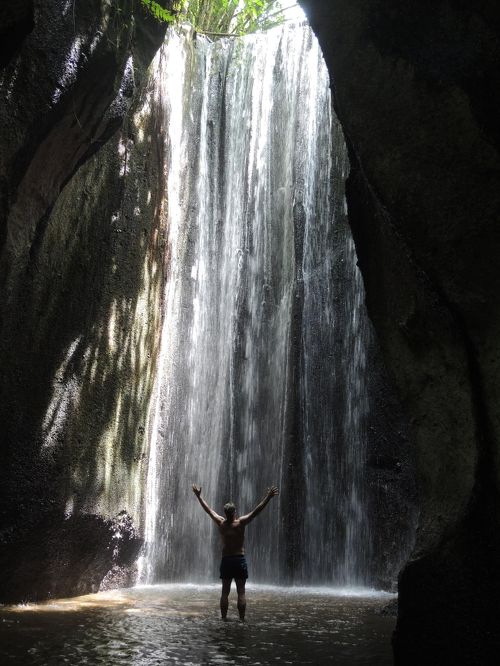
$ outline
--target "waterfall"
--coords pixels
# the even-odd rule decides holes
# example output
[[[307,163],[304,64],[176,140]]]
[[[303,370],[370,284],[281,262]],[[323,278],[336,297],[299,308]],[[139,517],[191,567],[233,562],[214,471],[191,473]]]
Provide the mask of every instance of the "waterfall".
[[[365,417],[369,406],[363,375],[369,330],[361,314],[363,289],[345,219],[344,183],[348,172],[347,155],[339,125],[332,113],[328,74],[317,41],[307,25],[291,24],[255,36],[214,42],[193,35],[187,28],[171,31],[155,63],[157,96],[168,132],[166,147],[168,207],[167,276],[164,299],[165,317],[152,419],[146,514],[146,542],[142,576],[145,581],[210,581],[216,578],[220,548],[217,530],[193,496],[191,483],[201,484],[204,498],[221,514],[224,502],[234,500],[240,514],[250,511],[270,485],[278,484],[281,493],[247,529],[246,543],[251,579],[276,583],[363,584],[369,582],[370,529],[364,500]]]

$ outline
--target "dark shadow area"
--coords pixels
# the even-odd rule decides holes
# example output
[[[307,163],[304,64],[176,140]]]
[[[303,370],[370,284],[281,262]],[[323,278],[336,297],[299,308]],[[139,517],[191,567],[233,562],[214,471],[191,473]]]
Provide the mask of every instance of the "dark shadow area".
[[[0,69],[6,67],[11,60],[18,54],[22,46],[24,40],[34,28],[34,15],[33,0],[25,0],[0,7],[0,26],[2,26],[0,33]]]

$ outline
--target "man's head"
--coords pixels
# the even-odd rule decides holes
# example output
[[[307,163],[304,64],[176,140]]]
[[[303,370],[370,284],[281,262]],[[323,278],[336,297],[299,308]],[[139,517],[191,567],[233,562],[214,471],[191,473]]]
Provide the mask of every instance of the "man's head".
[[[224,505],[224,510],[226,517],[230,522],[234,519],[236,512],[236,507],[234,503],[233,502],[229,502]]]

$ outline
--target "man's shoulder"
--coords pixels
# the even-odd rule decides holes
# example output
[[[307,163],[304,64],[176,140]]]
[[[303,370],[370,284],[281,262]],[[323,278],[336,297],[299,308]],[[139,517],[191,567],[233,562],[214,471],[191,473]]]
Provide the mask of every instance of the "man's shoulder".
[[[235,519],[232,523],[228,524],[226,520],[220,523],[220,529],[224,530],[227,529],[235,529],[240,528],[240,527],[244,529],[246,523],[242,523],[240,519]]]

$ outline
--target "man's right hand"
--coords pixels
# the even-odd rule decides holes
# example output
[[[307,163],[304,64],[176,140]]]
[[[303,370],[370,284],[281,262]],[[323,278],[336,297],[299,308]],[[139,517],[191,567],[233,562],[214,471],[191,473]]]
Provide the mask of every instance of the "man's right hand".
[[[277,487],[275,485],[267,490],[266,497],[270,499],[274,496],[278,495],[279,493],[279,491]]]
[[[201,487],[200,487],[195,484],[193,484],[192,487],[192,489],[195,495],[199,498],[201,495]]]

